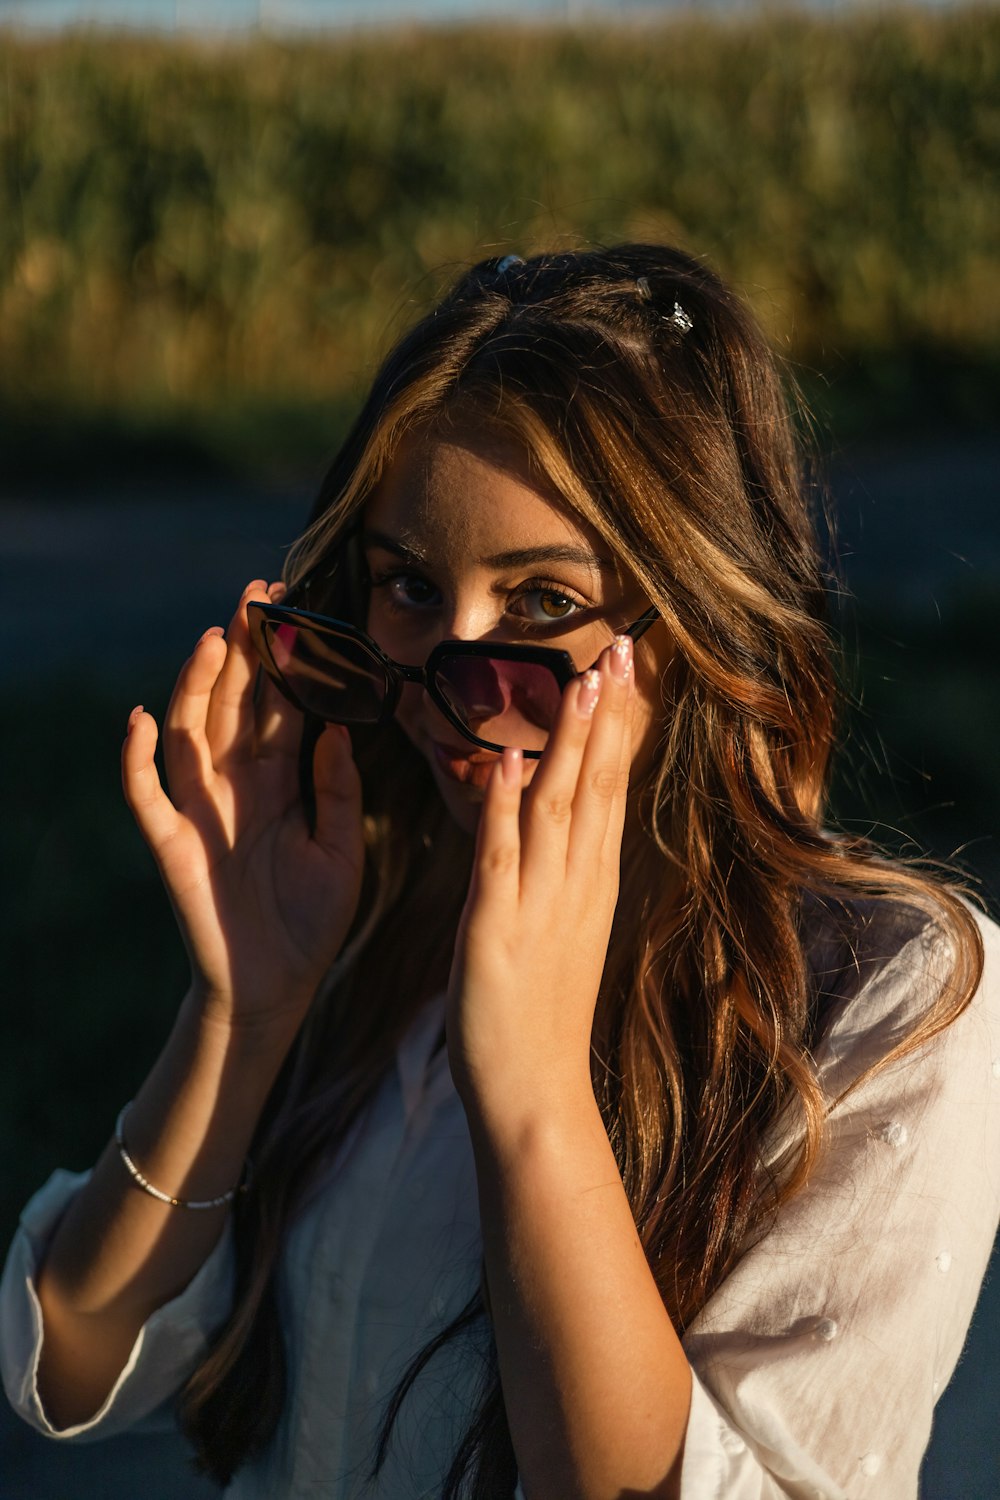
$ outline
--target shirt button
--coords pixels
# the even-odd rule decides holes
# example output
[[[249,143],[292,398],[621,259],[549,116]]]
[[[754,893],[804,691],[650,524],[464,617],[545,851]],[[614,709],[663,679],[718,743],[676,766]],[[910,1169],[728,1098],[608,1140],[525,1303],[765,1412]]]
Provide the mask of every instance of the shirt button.
[[[836,1338],[839,1330],[838,1324],[834,1319],[826,1318],[820,1318],[816,1323],[814,1329],[814,1333],[817,1338],[825,1342],[829,1342]]]
[[[950,1270],[952,1263],[952,1256],[949,1250],[943,1250],[936,1256],[936,1264],[937,1268],[940,1273],[946,1273]]]
[[[908,1140],[908,1131],[906,1125],[898,1121],[886,1122],[881,1129],[880,1133],[881,1139],[894,1148],[902,1148]]]
[[[728,1427],[720,1427],[720,1443],[724,1451],[732,1455],[742,1454],[746,1449],[746,1443],[740,1435]]]
[[[865,1476],[870,1477],[875,1476],[879,1471],[881,1467],[881,1459],[879,1455],[874,1453],[868,1453],[859,1460],[859,1467],[861,1471]]]

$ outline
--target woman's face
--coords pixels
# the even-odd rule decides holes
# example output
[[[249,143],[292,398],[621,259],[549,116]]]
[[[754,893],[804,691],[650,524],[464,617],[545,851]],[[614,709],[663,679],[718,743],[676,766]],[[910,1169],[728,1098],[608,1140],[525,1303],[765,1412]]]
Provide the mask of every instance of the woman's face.
[[[363,545],[371,583],[368,631],[390,657],[404,664],[423,665],[436,643],[448,639],[545,645],[568,651],[580,671],[590,666],[613,637],[643,614],[650,604],[634,581],[622,576],[604,539],[560,504],[532,473],[522,448],[501,434],[448,429],[445,435],[406,440],[368,502],[364,515]],[[396,715],[400,725],[427,762],[449,811],[462,828],[473,832],[487,779],[497,755],[465,740],[418,685],[405,686]],[[653,754],[663,711],[660,684],[672,653],[664,626],[658,620],[637,644],[633,767],[642,770]],[[531,779],[538,761],[524,761],[524,783]]]

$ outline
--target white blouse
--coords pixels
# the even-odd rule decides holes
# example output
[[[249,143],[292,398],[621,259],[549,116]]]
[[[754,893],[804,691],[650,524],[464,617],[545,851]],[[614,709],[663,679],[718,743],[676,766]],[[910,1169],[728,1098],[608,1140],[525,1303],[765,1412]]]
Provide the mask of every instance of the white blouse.
[[[680,1488],[684,1500],[914,1500],[934,1403],[954,1369],[968,1328],[1000,1214],[1000,929],[979,917],[987,950],[987,973],[970,1010],[930,1044],[865,1081],[830,1112],[829,1149],[807,1188],[782,1208],[769,1231],[746,1253],[688,1330],[683,1342],[695,1374]],[[481,1255],[474,1165],[465,1119],[442,1052],[434,1050],[442,1022],[439,1004],[418,1017],[362,1128],[297,1219],[287,1243],[279,1284],[290,1371],[287,1402],[275,1437],[263,1455],[240,1471],[225,1492],[229,1500],[435,1500],[481,1379],[482,1329],[460,1336],[432,1359],[402,1407],[384,1468],[372,1478],[372,1454],[384,1406],[411,1357],[461,1310],[478,1286]],[[7,1397],[28,1423],[59,1440],[86,1440],[172,1420],[171,1401],[230,1307],[233,1245],[228,1232],[184,1292],[149,1318],[104,1406],[87,1422],[56,1432],[38,1399],[36,1374],[43,1329],[33,1277],[52,1230],[85,1177],[58,1171],[27,1206],[8,1258],[0,1291],[0,1350]],[[927,925],[898,912],[870,922],[860,935],[856,963],[846,966],[820,933],[810,949],[815,968],[827,970],[827,1013],[815,1060],[831,1102],[908,1031],[925,1005],[936,949]]]

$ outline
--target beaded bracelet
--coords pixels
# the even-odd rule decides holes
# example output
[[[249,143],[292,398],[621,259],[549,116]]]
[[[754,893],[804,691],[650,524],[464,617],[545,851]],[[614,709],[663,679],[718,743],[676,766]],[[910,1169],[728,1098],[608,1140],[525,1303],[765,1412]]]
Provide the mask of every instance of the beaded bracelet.
[[[117,1119],[115,1129],[115,1140],[120,1157],[126,1169],[136,1186],[150,1196],[170,1206],[192,1210],[208,1210],[224,1206],[232,1202],[237,1195],[246,1191],[251,1180],[251,1168],[249,1160],[245,1164],[242,1180],[236,1187],[221,1195],[207,1200],[184,1200],[170,1195],[155,1187],[141,1172],[127,1150],[123,1134],[124,1122],[133,1102],[129,1101],[122,1108]]]

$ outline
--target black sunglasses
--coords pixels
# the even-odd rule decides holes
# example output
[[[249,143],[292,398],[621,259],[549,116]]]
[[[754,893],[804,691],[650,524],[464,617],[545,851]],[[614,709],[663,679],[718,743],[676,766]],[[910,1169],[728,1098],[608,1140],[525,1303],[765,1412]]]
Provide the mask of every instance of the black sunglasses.
[[[248,604],[249,634],[266,672],[283,695],[300,711],[326,721],[348,725],[378,725],[393,717],[404,683],[419,684],[462,737],[484,749],[520,748],[528,759],[541,756],[565,689],[578,670],[566,650],[526,645],[450,640],[436,644],[422,668],[392,661],[368,635],[348,623],[286,605],[255,602]],[[656,621],[659,611],[653,606],[623,632],[636,641]]]

